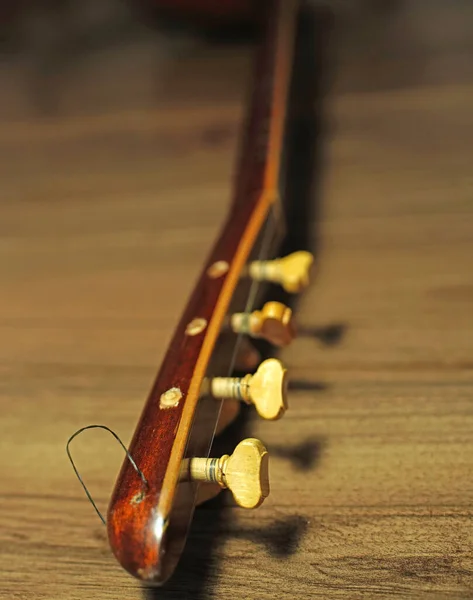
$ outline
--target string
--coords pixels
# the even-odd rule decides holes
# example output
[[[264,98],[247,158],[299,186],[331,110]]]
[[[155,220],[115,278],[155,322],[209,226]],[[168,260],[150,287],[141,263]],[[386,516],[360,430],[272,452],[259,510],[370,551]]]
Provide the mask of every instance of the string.
[[[92,497],[79,472],[74,462],[70,452],[70,445],[74,438],[89,429],[102,429],[110,433],[119,443],[124,450],[129,461],[140,477],[144,487],[148,488],[148,481],[139,467],[138,467],[130,453],[122,441],[116,433],[108,427],[104,425],[88,425],[77,430],[68,440],[66,444],[66,451],[75,473],[93,507],[104,525],[106,525],[106,521]]]
[[[257,260],[261,261],[262,258],[267,256],[275,230],[274,225],[274,218],[273,205],[271,205],[266,221],[264,224],[261,239],[261,244],[257,256]],[[253,308],[261,282],[255,279],[253,279],[251,283],[246,302],[244,312],[247,313],[251,312]],[[240,342],[243,337],[243,333],[239,333],[233,351],[228,371],[228,376],[233,372]],[[219,419],[217,418],[215,422],[214,430],[212,436],[212,440],[215,436]],[[223,405],[223,400],[220,401],[219,416]],[[210,443],[207,453],[207,457],[209,455],[211,447]]]

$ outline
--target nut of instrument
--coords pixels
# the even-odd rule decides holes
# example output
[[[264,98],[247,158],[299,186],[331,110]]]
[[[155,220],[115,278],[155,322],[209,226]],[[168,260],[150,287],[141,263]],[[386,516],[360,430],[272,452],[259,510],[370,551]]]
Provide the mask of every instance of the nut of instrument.
[[[264,445],[258,439],[248,438],[239,443],[231,456],[225,455],[220,458],[191,458],[188,465],[188,476],[191,480],[209,483],[217,483],[220,487],[229,489],[238,505],[244,508],[255,508],[260,506],[269,493],[268,453]]]
[[[295,335],[295,331],[292,321],[292,312],[290,308],[279,302],[268,302],[263,307],[261,311],[255,311],[251,313],[236,313],[232,315],[231,322],[232,329],[236,333],[247,334],[255,338],[262,338],[276,346],[283,347],[288,345],[293,339]]]
[[[304,251],[299,251],[282,258],[275,259],[270,261],[256,261],[249,264],[249,273],[252,278],[259,281],[267,281],[280,284],[288,293],[297,293],[303,290],[309,283],[309,271],[314,259],[311,253]]]
[[[242,378],[213,378],[210,382],[210,393],[216,398],[230,398],[240,400],[250,404],[254,404],[259,415],[268,420],[274,420],[282,417],[287,407],[287,371],[278,359],[271,358],[263,361],[254,375],[249,374]]]

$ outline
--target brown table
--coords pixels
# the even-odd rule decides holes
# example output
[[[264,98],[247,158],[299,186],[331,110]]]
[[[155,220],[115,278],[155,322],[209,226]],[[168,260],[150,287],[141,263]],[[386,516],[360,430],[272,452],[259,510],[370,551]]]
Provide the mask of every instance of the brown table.
[[[147,598],[257,598],[472,598],[473,328],[473,6],[461,1],[427,3],[413,0],[388,3],[384,12],[367,3],[335,4],[325,59],[329,95],[325,98],[321,218],[315,223],[320,241],[317,277],[301,301],[298,318],[302,326],[315,329],[317,337],[302,337],[281,354],[293,379],[290,412],[278,423],[250,420],[247,433],[265,440],[271,452],[272,496],[255,512],[209,506],[198,511],[183,565],[167,588]],[[128,442],[166,345],[226,210],[251,47],[213,46],[193,37],[145,33],[125,45],[95,51],[58,74],[31,86],[31,66],[13,58],[2,66],[0,144],[0,410],[0,598],[34,599],[141,598],[140,586],[119,569],[107,547],[105,530],[85,498],[65,455],[65,441],[74,430],[90,423],[106,423]],[[88,432],[72,446],[77,463],[100,508],[104,511],[123,453],[107,433]],[[47,92],[49,113],[45,116],[32,98],[40,86]]]

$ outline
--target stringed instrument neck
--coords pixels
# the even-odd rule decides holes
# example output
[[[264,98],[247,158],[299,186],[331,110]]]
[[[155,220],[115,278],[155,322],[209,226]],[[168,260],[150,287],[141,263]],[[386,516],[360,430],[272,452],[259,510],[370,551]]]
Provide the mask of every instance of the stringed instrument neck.
[[[128,452],[144,477],[139,477],[135,467],[128,458],[124,461],[109,506],[107,522],[110,545],[119,562],[133,575],[149,583],[162,584],[172,573],[183,549],[195,506],[224,488],[230,489],[237,504],[246,508],[257,508],[269,493],[268,453],[262,441],[251,439],[241,441],[232,454],[217,458],[208,458],[215,433],[220,433],[238,413],[242,404],[254,405],[259,415],[268,420],[280,418],[287,408],[287,372],[277,359],[264,360],[256,371],[241,377],[230,377],[235,368],[245,364],[253,371],[259,361],[258,354],[248,341],[259,337],[279,346],[287,345],[294,336],[291,310],[275,301],[258,309],[266,282],[278,283],[291,293],[299,292],[307,283],[312,256],[303,252],[282,260],[273,256],[284,232],[283,212],[280,203],[280,185],[287,106],[298,1],[278,0],[269,6],[261,43],[257,48],[251,91],[235,176],[233,199],[227,220],[206,262],[167,351],[133,436]]]

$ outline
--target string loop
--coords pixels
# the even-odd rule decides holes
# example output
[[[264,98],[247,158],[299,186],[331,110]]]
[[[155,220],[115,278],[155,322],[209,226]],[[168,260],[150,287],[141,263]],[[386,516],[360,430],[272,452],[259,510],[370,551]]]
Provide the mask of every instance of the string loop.
[[[137,465],[127,448],[116,433],[108,427],[104,425],[88,425],[77,430],[68,440],[66,444],[66,451],[75,473],[93,507],[104,525],[106,525],[106,521],[96,504],[86,486],[74,462],[70,452],[70,445],[73,439],[88,429],[102,429],[110,433],[119,443],[124,450],[129,461],[141,479],[144,488],[148,488],[148,482],[142,471]]]

